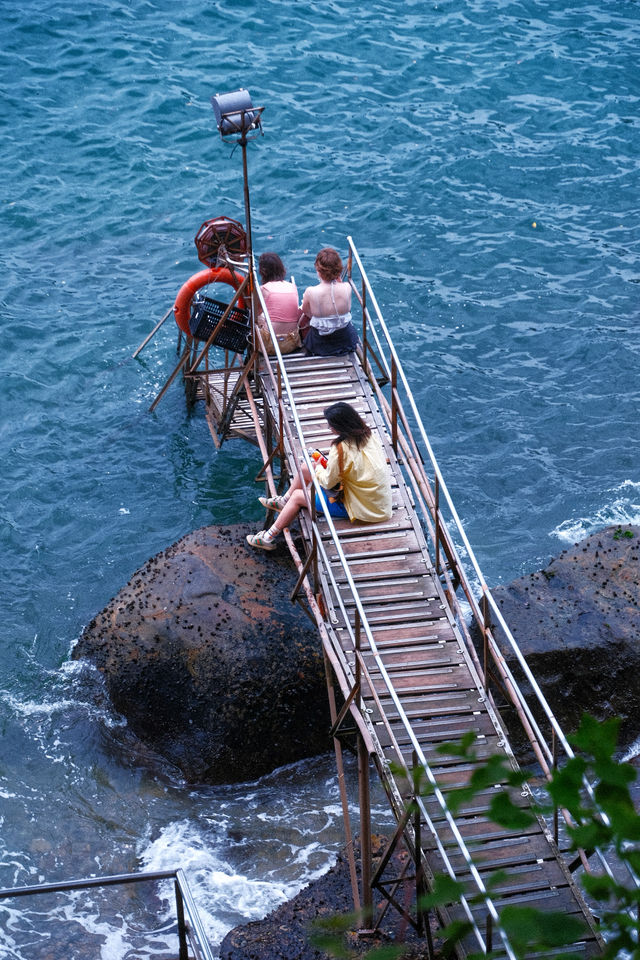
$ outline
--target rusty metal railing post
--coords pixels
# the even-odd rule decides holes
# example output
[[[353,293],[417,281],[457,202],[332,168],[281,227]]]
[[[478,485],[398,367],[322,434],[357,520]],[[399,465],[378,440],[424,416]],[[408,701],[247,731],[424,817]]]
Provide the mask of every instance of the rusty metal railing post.
[[[277,395],[278,417],[278,434],[281,442],[283,434],[283,407],[282,384],[282,371],[279,363],[277,365]]]
[[[356,913],[359,914],[361,908],[354,849],[348,798],[345,779],[342,746],[339,738],[336,732],[333,739],[338,778],[338,782],[345,834],[346,848],[351,885],[352,896]],[[326,681],[329,699],[330,715],[332,727],[335,727],[338,714],[337,710],[332,670],[326,651],[323,647],[323,655]]]
[[[419,792],[419,776],[420,766],[415,749],[412,753],[412,768],[413,790],[411,801],[414,807],[414,814],[413,821],[415,846],[414,851],[416,911],[417,930],[420,936],[425,936],[425,930],[430,930],[428,914],[421,905],[421,901],[424,891],[422,862],[421,817],[420,807],[417,802],[417,796]]]
[[[368,369],[367,353],[368,349],[367,324],[366,286],[364,278],[362,278],[362,342],[363,364],[363,368],[366,372]]]
[[[486,693],[489,684],[488,673],[489,653],[488,632],[490,625],[490,609],[487,594],[483,592],[481,601],[481,605],[483,621],[482,627],[483,645],[483,685]]]
[[[397,409],[398,405],[397,400],[397,365],[394,355],[391,365],[391,408],[392,444],[394,452],[398,457],[398,416]]]
[[[373,917],[372,863],[371,858],[371,821],[369,767],[369,753],[362,735],[358,729],[357,742],[360,824],[360,829],[362,904],[362,913],[361,924],[365,929],[370,929]],[[354,625],[355,629],[355,681],[358,692],[357,704],[359,712],[363,709],[362,699],[360,695],[361,687],[361,630],[360,613],[356,608]]]
[[[554,839],[556,844],[558,844],[559,838],[559,808],[557,803],[554,799],[553,818]],[[554,729],[552,727],[552,767],[555,774],[558,768],[558,760],[557,741]]]
[[[434,505],[435,515],[434,519],[435,523],[435,567],[437,575],[441,576],[440,555],[441,527],[440,526],[440,485],[438,477],[436,473],[435,480],[435,486],[434,495],[435,501]]]
[[[313,581],[313,592],[317,599],[320,595],[320,579],[318,559],[317,520],[317,510],[315,490],[312,486],[309,492],[309,496],[311,503],[312,537],[311,549],[312,553]],[[325,603],[321,603],[323,614],[326,617]]]

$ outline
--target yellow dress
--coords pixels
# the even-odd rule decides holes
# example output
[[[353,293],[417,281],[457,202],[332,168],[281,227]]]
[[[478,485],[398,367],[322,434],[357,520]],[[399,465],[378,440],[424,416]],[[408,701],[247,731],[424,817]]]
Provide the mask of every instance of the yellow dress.
[[[385,454],[378,438],[373,433],[359,450],[354,442],[346,441],[341,442],[343,454],[343,470],[340,476],[340,470],[337,445],[332,445],[328,455],[326,469],[320,466],[316,467],[316,476],[323,487],[329,489],[342,481],[343,487],[343,503],[351,521],[379,522],[390,519],[392,514],[391,477]]]

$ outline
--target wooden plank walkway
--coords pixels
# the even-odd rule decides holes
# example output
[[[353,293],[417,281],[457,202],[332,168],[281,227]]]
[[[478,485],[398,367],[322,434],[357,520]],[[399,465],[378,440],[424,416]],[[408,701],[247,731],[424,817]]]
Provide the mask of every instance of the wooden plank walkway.
[[[300,441],[291,415],[292,437],[282,436],[290,473],[294,471],[304,448],[327,450],[333,438],[323,416],[323,409],[338,398],[352,404],[382,439],[393,476],[393,515],[391,521],[374,525],[334,520],[346,570],[323,516],[318,522],[326,560],[321,568],[325,607],[330,613],[330,630],[344,668],[343,693],[353,684],[355,603],[345,569],[355,584],[377,649],[375,654],[364,641],[362,652],[372,687],[363,681],[361,708],[353,711],[357,723],[365,724],[376,767],[388,778],[389,765],[398,763],[400,754],[408,768],[412,767],[416,739],[442,793],[467,783],[473,768],[470,763],[437,751],[443,742],[459,740],[468,731],[476,733],[476,753],[480,759],[501,751],[515,764],[499,717],[485,694],[476,663],[459,630],[434,567],[425,537],[373,392],[356,356],[321,358],[292,354],[283,359],[302,433]],[[488,816],[489,790],[463,807],[455,822],[482,876],[499,867],[509,874],[491,896],[498,910],[507,903],[584,915],[592,931],[589,936],[567,950],[581,957],[600,956],[603,947],[592,918],[545,824],[538,820],[531,826],[514,834],[490,822]],[[467,864],[436,797],[427,798],[425,806],[458,878],[468,882],[470,895],[478,891]],[[445,865],[426,821],[421,826],[421,844],[428,874],[445,873]],[[275,428],[278,422],[277,400],[270,377],[262,376],[263,395]],[[471,908],[481,930],[485,928],[487,907],[484,903]],[[299,516],[303,535],[311,542],[310,520],[304,512]],[[461,907],[451,906],[442,919],[465,918]],[[407,782],[395,782],[398,795],[407,800]],[[475,938],[464,944],[470,950],[479,949]],[[526,793],[518,801],[524,805],[530,801]]]
[[[501,751],[516,766],[500,717],[484,690],[475,651],[467,646],[433,564],[425,534],[374,392],[355,355],[332,358],[309,357],[297,352],[282,358],[293,398],[282,403],[290,428],[282,431],[281,439],[288,473],[294,473],[305,449],[328,449],[333,438],[322,413],[337,398],[351,403],[382,439],[392,473],[393,515],[390,521],[372,525],[335,519],[336,543],[325,518],[319,515],[320,551],[319,574],[331,662],[345,701],[352,697],[350,712],[364,738],[398,821],[411,797],[410,779],[397,772],[394,765],[414,766],[416,754],[423,756],[441,795],[468,782],[474,764],[453,754],[441,754],[438,747],[473,730],[476,736],[475,751],[479,760]],[[479,890],[466,857],[470,854],[482,879],[498,867],[508,874],[490,898],[498,911],[508,903],[583,915],[591,933],[564,952],[583,957],[601,956],[603,947],[593,919],[545,823],[541,820],[518,832],[510,832],[490,821],[488,814],[492,791],[484,791],[462,807],[453,827],[436,796],[425,797],[419,830],[410,820],[404,833],[410,851],[419,835],[421,865],[427,878],[446,872],[445,857],[472,897]],[[256,442],[268,432],[277,443],[280,420],[276,362],[261,359],[251,402],[240,397],[229,433]],[[225,402],[240,373],[211,371],[200,382],[200,395],[208,391],[207,418],[215,440]],[[460,903],[438,911],[442,923],[467,918]],[[303,510],[298,521],[308,550],[313,540],[312,518]],[[469,907],[481,932],[486,928],[488,905],[483,901]],[[358,617],[353,583],[374,644],[355,624]],[[459,956],[479,950],[477,935],[470,935],[460,947]],[[531,799],[526,789],[517,801],[526,806]],[[359,677],[359,697],[352,695]],[[460,836],[468,851],[461,851]]]

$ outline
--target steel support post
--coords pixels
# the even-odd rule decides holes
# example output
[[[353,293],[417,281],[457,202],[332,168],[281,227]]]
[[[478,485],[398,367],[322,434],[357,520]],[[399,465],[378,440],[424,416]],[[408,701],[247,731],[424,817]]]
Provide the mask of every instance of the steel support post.
[[[356,914],[360,914],[361,904],[358,887],[358,883],[348,799],[344,774],[344,770],[342,746],[338,736],[334,735],[333,740],[338,778],[338,783],[343,816],[347,857],[348,861],[353,901]],[[336,728],[337,720],[337,709],[331,671],[331,665],[323,648],[324,662],[332,729]]]
[[[489,663],[488,638],[488,632],[490,624],[490,610],[487,595],[483,592],[481,604],[482,608],[483,626],[482,624],[483,642],[483,684],[485,691],[488,691],[489,679],[488,671]]]
[[[370,784],[369,775],[369,754],[362,736],[358,730],[358,770],[359,792],[360,828],[362,907],[362,918],[361,923],[364,928],[370,929],[373,918],[373,896],[371,883],[372,873],[371,838]]]
[[[357,744],[360,824],[361,870],[362,902],[362,914],[361,925],[368,930],[372,926],[373,918],[372,862],[369,754],[367,747],[358,725]],[[355,620],[355,627],[356,661],[355,676],[357,688],[361,691],[361,626],[359,613],[356,609]],[[361,716],[363,704],[359,695],[357,703]]]
[[[440,540],[441,536],[439,504],[440,490],[439,478],[436,474],[435,479],[435,487],[434,496],[435,500],[434,505],[435,515],[434,519],[435,523],[435,569],[438,576],[441,576],[440,553]]]
[[[182,895],[177,878],[174,883],[176,902],[176,908],[178,924],[179,950],[179,960],[188,960],[188,946],[186,932],[184,905]]]

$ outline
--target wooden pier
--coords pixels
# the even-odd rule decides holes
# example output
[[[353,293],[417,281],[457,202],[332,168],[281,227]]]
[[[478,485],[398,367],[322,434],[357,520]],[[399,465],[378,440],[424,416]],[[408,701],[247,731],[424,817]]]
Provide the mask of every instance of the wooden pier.
[[[332,438],[322,413],[336,398],[351,403],[382,439],[392,476],[393,514],[389,522],[366,524],[331,518],[315,510],[314,497],[285,539],[298,572],[292,576],[292,598],[300,600],[317,625],[327,667],[328,689],[355,904],[365,930],[374,931],[380,918],[374,900],[396,908],[429,941],[429,919],[420,907],[420,896],[431,889],[435,875],[444,874],[465,884],[465,894],[436,909],[441,925],[461,919],[470,925],[457,950],[460,957],[476,952],[516,957],[499,921],[504,905],[529,906],[583,917],[585,933],[563,952],[589,958],[603,953],[603,939],[575,880],[575,868],[588,862],[564,850],[556,828],[536,816],[528,827],[509,831],[490,821],[489,802],[502,783],[482,790],[453,815],[446,800],[452,790],[468,783],[474,768],[490,755],[502,755],[510,770],[518,767],[496,705],[495,691],[521,721],[543,774],[549,777],[559,752],[571,749],[523,660],[519,666],[538,697],[535,707],[529,706],[495,642],[492,624],[499,623],[508,639],[516,645],[487,588],[450,499],[394,347],[355,247],[349,238],[348,272],[361,325],[362,349],[356,354],[332,358],[308,357],[302,352],[268,358],[257,335],[252,360],[225,352],[218,367],[207,353],[205,366],[184,361],[183,372],[202,401],[215,443],[237,436],[260,446],[264,464],[261,476],[271,494],[278,493],[313,448],[328,449]],[[371,858],[369,779],[372,766],[380,779],[399,827],[377,866]],[[342,745],[355,742],[358,756],[361,861],[358,883],[342,770]],[[404,844],[412,867],[404,876],[388,879],[387,868],[396,845]],[[476,737],[472,758],[443,747],[472,732]],[[504,879],[489,892],[486,879],[497,867],[505,871]],[[532,797],[526,785],[515,796],[521,807],[529,807]],[[254,280],[254,311],[265,309]],[[399,888],[413,886],[413,906]]]

